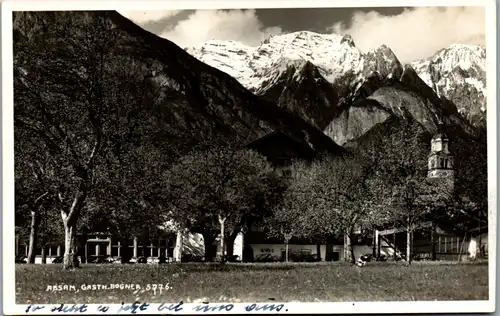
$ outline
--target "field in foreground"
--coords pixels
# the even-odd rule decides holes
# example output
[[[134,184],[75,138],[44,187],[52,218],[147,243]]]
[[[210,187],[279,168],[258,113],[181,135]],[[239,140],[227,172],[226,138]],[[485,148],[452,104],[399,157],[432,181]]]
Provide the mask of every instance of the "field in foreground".
[[[150,303],[171,302],[221,302],[276,301],[280,302],[301,301],[370,301],[447,300],[488,300],[488,264],[416,264],[409,266],[392,263],[366,265],[362,268],[341,264],[324,264],[230,264],[223,266],[216,264],[123,265],[84,265],[75,271],[62,271],[62,265],[16,265],[16,300],[18,304],[39,303],[116,303],[137,301]],[[109,288],[120,284],[138,284],[141,288],[129,287],[121,289]],[[66,290],[51,291],[49,286],[68,285]],[[107,285],[107,289],[97,289],[97,285]],[[153,291],[153,284],[158,284],[157,288]],[[163,285],[163,289],[159,290],[159,284]]]

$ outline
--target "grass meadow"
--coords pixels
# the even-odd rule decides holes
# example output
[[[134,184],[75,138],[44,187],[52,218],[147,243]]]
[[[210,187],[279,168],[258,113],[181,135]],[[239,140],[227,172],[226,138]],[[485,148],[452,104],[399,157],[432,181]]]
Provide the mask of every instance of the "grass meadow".
[[[131,303],[135,301],[151,303],[170,302],[228,302],[269,301],[287,302],[298,301],[307,302],[330,301],[338,302],[347,301],[394,301],[425,300],[488,300],[488,263],[476,264],[458,264],[448,263],[432,264],[416,263],[410,266],[387,262],[368,264],[362,268],[341,263],[283,264],[187,264],[143,265],[86,264],[74,271],[63,271],[61,265],[36,265],[20,264],[16,265],[16,302],[20,304],[43,303]],[[106,289],[96,287],[106,285]]]

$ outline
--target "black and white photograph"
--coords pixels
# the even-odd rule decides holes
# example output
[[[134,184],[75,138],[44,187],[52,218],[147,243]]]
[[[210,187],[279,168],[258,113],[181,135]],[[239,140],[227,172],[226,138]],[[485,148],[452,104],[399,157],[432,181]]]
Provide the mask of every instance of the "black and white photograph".
[[[2,109],[3,211],[3,296],[5,314],[256,313],[493,312],[495,308],[496,266],[496,34],[494,1],[401,1],[397,3],[386,1],[310,1],[303,3],[280,1],[201,1],[90,2],[2,2],[3,105]]]

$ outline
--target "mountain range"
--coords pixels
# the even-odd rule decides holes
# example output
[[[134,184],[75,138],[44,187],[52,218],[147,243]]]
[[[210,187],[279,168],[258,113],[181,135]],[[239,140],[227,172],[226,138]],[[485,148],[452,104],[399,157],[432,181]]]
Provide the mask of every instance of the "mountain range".
[[[427,59],[403,65],[391,49],[386,46],[362,53],[349,35],[320,34],[306,31],[270,36],[257,47],[250,47],[234,41],[210,41],[184,50],[172,42],[146,31],[116,12],[98,12],[66,12],[69,18],[85,15],[84,23],[72,25],[69,33],[79,34],[92,27],[104,34],[110,24],[115,34],[114,46],[119,48],[114,54],[114,60],[127,60],[138,66],[137,80],[146,82],[160,92],[159,96],[144,103],[140,117],[148,120],[148,133],[182,153],[206,138],[238,138],[243,145],[279,128],[318,152],[342,153],[356,148],[397,121],[414,121],[421,125],[429,136],[436,133],[439,125],[444,124],[452,139],[452,150],[459,157],[457,167],[475,164],[469,158],[475,155],[486,157],[485,47],[456,44],[444,49]],[[13,25],[16,37],[24,36],[23,26],[28,22],[47,26],[54,25],[58,18],[47,12],[16,14]],[[470,174],[478,176],[484,173],[466,169],[461,177],[473,182]],[[24,53],[15,51],[15,58]],[[29,52],[23,52],[31,59]]]
[[[475,125],[485,124],[486,118],[486,50],[485,46],[479,45],[474,45],[455,44],[445,48],[441,49],[428,59],[415,61],[411,63],[412,67],[416,70],[422,80],[434,90],[438,96],[441,96],[453,102],[458,108],[459,112],[467,118]]]
[[[275,130],[280,129],[319,152],[339,153],[345,150],[306,121],[255,95],[230,76],[193,57],[172,42],[148,32],[114,11],[100,12],[26,12],[14,14],[13,22],[15,43],[20,43],[24,37],[26,42],[37,40],[41,42],[39,46],[44,47],[43,39],[29,34],[40,31],[41,26],[53,24],[52,28],[47,28],[45,35],[51,42],[59,41],[58,47],[62,47],[73,40],[85,40],[85,35],[89,28],[98,36],[113,30],[115,52],[112,57],[118,64],[120,60],[137,69],[130,69],[138,82],[146,82],[149,93],[154,92],[136,115],[138,119],[147,120],[148,132],[156,142],[159,138],[170,147],[172,151],[181,154],[202,141],[229,139],[236,140],[242,144],[248,143]],[[36,63],[35,54],[15,48],[15,60],[22,60],[21,56],[26,56],[26,67],[31,63]],[[72,31],[73,37],[66,39],[60,37],[60,29],[63,23]],[[15,75],[21,76],[27,72],[15,63]],[[131,87],[125,82],[114,82],[125,90]],[[54,57],[64,59],[62,50]],[[80,26],[76,21],[83,21]]]
[[[229,74],[255,94],[276,101],[279,105],[297,113],[340,143],[353,137],[338,134],[338,129],[331,125],[331,116],[336,116],[336,109],[346,103],[352,103],[364,97],[368,97],[379,88],[409,80],[435,102],[444,104],[451,112],[455,111],[452,102],[460,114],[475,126],[484,126],[486,119],[485,75],[486,53],[484,46],[478,46],[456,44],[439,51],[428,59],[415,61],[409,64],[402,64],[391,49],[385,45],[362,54],[349,35],[321,34],[305,31],[286,34],[270,36],[257,47],[252,47],[233,41],[222,41],[214,40],[186,49],[187,52],[202,61]],[[301,97],[297,100],[296,95],[307,90],[310,95]],[[433,93],[424,88],[424,84],[432,89]],[[370,98],[379,98],[376,94]]]

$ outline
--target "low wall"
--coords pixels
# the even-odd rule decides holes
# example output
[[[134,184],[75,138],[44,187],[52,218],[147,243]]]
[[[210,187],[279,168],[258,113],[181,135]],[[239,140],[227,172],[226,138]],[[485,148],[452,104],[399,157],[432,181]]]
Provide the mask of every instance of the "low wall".
[[[285,244],[248,244],[253,250],[254,256],[254,260],[258,255],[265,254],[270,254],[277,257],[282,258],[282,253],[285,249]],[[317,245],[289,244],[289,252],[298,251],[304,251],[308,252],[313,255],[317,254]],[[354,256],[356,259],[363,255],[368,254],[372,254],[373,250],[373,246],[361,245],[354,245],[353,248]],[[344,245],[332,245],[331,251],[337,254],[333,257],[339,261],[344,261]],[[321,261],[326,261],[327,251],[327,246],[323,244],[324,245],[320,245],[320,253]]]
[[[277,257],[282,258],[282,251],[285,251],[285,244],[248,244],[253,250],[254,260],[260,255],[270,254]],[[313,255],[317,254],[317,245],[305,245],[289,244],[289,252],[295,252],[302,251],[307,252]],[[326,245],[320,245],[320,249],[321,261],[325,261],[326,253]]]

